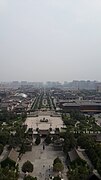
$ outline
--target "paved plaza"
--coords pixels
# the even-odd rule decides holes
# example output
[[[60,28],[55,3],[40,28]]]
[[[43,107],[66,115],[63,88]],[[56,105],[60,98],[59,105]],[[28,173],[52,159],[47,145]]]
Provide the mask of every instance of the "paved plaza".
[[[44,116],[39,116],[37,117],[27,117],[27,120],[26,118],[25,125],[26,123],[28,130],[29,128],[33,128],[33,130],[36,130],[38,128],[41,130],[47,130],[51,127],[54,131],[56,127],[57,128],[61,129],[63,126],[63,122],[61,118],[62,117],[58,117]],[[42,122],[39,120],[43,120],[44,118],[49,121],[46,122]]]
[[[67,180],[66,171],[67,173],[67,168],[65,164],[65,160],[64,153],[61,151],[59,151],[55,150],[53,146],[52,145],[46,146],[45,145],[45,150],[43,150],[43,139],[41,143],[41,144],[37,146],[35,145],[33,145],[32,151],[28,152],[25,153],[22,157],[19,163],[20,172],[21,172],[21,168],[24,162],[28,160],[31,161],[34,166],[34,170],[32,174],[31,175],[35,177],[35,175],[38,179],[39,180],[48,180],[50,176],[54,175],[53,174],[52,166],[53,164],[53,160],[58,156],[62,161],[64,165],[64,169],[63,176],[64,180]],[[20,177],[19,180],[21,180],[22,179],[20,175]],[[22,172],[21,174],[23,174]]]

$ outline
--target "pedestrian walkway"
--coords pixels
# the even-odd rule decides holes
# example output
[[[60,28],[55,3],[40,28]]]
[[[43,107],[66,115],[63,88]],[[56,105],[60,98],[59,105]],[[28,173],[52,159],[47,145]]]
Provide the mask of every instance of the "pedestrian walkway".
[[[50,176],[53,176],[53,163],[54,159],[58,156],[62,161],[64,165],[64,171],[63,176],[64,180],[67,180],[67,174],[66,176],[67,168],[65,164],[65,160],[64,153],[61,151],[55,151],[52,145],[46,146],[45,147],[44,151],[43,148],[43,143],[39,144],[41,145],[36,146],[34,145],[31,152],[26,152],[23,156],[20,162],[19,163],[20,170],[21,172],[21,168],[24,162],[28,160],[32,162],[34,166],[34,170],[31,175],[35,177],[35,175],[38,179],[39,180],[49,179]]]

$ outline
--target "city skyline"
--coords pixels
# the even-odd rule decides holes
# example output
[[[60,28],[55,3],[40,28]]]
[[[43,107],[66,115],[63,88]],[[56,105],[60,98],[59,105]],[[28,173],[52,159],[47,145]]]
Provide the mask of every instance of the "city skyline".
[[[42,84],[51,83],[61,83],[61,84],[65,83],[78,82],[89,82],[87,83],[91,82],[95,82],[100,83],[101,81],[96,80],[92,80],[88,79],[87,80],[83,79],[79,80],[78,79],[74,79],[70,81],[63,80],[65,81],[60,81],[58,80],[54,81],[56,80],[51,81],[53,80],[41,81],[35,81],[31,80],[33,81],[21,80],[13,80],[5,81],[1,80],[0,83],[44,83]]]

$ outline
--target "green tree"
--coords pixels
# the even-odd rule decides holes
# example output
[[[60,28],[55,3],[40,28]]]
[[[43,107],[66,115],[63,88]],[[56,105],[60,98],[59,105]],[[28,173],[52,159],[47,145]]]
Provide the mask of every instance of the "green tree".
[[[80,179],[84,180],[87,180],[90,173],[90,171],[88,167],[86,165],[84,166],[81,165],[81,166],[76,165],[74,168],[75,169],[69,170],[68,175],[68,179],[71,180],[75,180],[73,179],[78,180],[82,180]]]
[[[54,167],[54,164],[58,163],[62,163],[60,158],[58,157],[54,160],[53,165]]]
[[[51,138],[50,135],[47,135],[46,139],[45,140],[46,144],[48,144],[48,146],[51,142]]]
[[[10,167],[6,167],[4,168],[0,168],[0,180],[18,180],[18,173],[17,170],[16,172],[14,168],[10,169],[8,168]]]
[[[27,161],[23,164],[22,169],[22,170],[24,173],[29,172],[33,172],[33,164],[29,161]]]
[[[60,180],[62,179],[58,176],[56,177],[54,177],[53,180]]]
[[[56,172],[63,171],[64,167],[62,163],[56,163],[55,165],[54,163],[53,170],[54,171]]]
[[[3,151],[3,146],[4,145],[0,144],[0,156]]]
[[[4,145],[6,145],[8,142],[10,136],[8,131],[1,131],[0,134],[0,143]]]
[[[25,179],[22,180],[37,180],[37,178],[35,177],[33,177],[29,175],[23,178]]]
[[[35,144],[38,145],[40,144],[41,140],[40,135],[38,135],[35,141]]]
[[[67,132],[65,134],[64,140],[64,144],[63,149],[66,154],[69,152],[67,151],[69,151],[75,147],[76,145],[76,140],[73,133],[72,133],[67,130]]]

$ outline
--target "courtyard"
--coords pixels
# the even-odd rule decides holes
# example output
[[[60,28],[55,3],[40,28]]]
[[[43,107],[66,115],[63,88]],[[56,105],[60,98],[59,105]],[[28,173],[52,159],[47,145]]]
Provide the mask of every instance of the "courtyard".
[[[33,142],[33,146],[32,150],[33,151],[27,152],[24,154],[19,162],[19,166],[20,174],[19,180],[22,180],[23,176],[23,174],[21,170],[21,168],[24,162],[26,162],[28,160],[33,164],[34,168],[33,172],[30,174],[34,177],[37,177],[38,180],[48,180],[49,178],[50,177],[54,175],[53,172],[53,162],[56,157],[59,157],[62,161],[64,166],[64,170],[62,174],[64,180],[67,180],[67,170],[68,170],[66,165],[65,163],[65,159],[66,159],[63,152],[62,151],[58,151],[53,148],[52,144],[48,146],[45,146],[45,148],[43,151],[43,143],[44,139],[41,139],[41,141],[40,145],[36,146]]]

